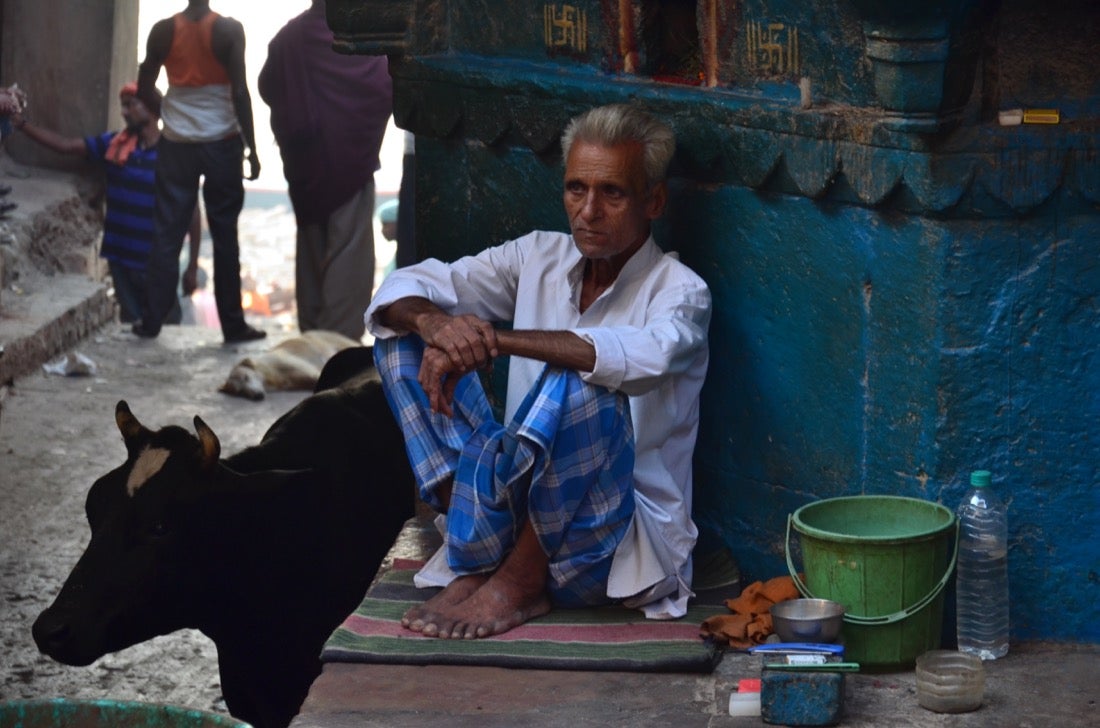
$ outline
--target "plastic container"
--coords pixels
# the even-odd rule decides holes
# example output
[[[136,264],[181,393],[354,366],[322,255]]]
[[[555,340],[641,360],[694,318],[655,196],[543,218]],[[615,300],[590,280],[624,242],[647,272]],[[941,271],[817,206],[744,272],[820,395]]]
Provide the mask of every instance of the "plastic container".
[[[226,715],[169,705],[130,701],[108,700],[42,699],[0,702],[0,727],[5,728],[251,728],[250,724]]]
[[[982,660],[975,655],[949,650],[935,650],[924,653],[916,659],[915,667],[918,702],[925,709],[942,713],[955,713],[973,711],[980,707],[983,701],[985,676]]]
[[[736,691],[732,691],[730,697],[728,707],[728,714],[731,716],[760,716],[761,712],[760,692],[750,693],[743,693]]]
[[[789,519],[787,537],[787,561],[790,574],[804,596],[834,600],[845,606],[843,634],[847,657],[867,671],[886,671],[911,668],[917,655],[940,646],[943,611],[943,591],[954,570],[956,519],[950,509],[934,502],[897,496],[851,496],[818,501],[799,508]],[[791,557],[789,529],[793,526],[800,536],[806,583],[800,577]]]
[[[758,678],[740,679],[737,691],[731,692],[728,711],[730,716],[759,716],[761,712],[760,696],[761,692],[761,680]]]
[[[1007,517],[1005,505],[991,486],[991,473],[980,469],[971,474],[971,486],[958,510],[960,534],[957,573],[957,638],[959,650],[977,655],[982,659],[994,659],[1006,655],[1009,645],[1009,604],[1007,558]]]
[[[764,723],[789,726],[811,726],[834,725],[839,722],[844,710],[845,686],[845,676],[843,672],[834,672],[803,670],[777,670],[765,665],[761,673],[760,716]]]

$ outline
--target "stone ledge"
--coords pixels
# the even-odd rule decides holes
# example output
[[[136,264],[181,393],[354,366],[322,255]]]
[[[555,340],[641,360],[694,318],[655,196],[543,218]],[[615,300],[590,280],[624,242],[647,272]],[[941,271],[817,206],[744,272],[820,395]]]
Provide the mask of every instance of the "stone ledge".
[[[4,307],[0,314],[0,386],[10,383],[14,378],[29,373],[58,354],[74,346],[97,328],[114,318],[116,310],[115,303],[108,295],[106,286],[83,275],[59,275],[43,278],[33,289],[22,292],[5,291]]]
[[[115,316],[116,305],[102,282],[104,267],[96,255],[103,219],[94,200],[96,187],[80,174],[22,165],[6,154],[0,154],[0,177],[12,188],[6,199],[16,203],[16,209],[8,214],[0,225],[0,387],[46,363],[51,358],[77,344],[92,331]]]

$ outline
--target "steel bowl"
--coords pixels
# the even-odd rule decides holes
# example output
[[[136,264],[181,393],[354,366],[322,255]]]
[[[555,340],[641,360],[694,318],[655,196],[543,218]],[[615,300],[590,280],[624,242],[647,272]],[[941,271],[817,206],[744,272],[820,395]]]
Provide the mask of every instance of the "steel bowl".
[[[808,642],[831,643],[839,637],[843,621],[844,607],[839,602],[823,599],[800,598],[777,603],[770,608],[775,633],[785,642]]]

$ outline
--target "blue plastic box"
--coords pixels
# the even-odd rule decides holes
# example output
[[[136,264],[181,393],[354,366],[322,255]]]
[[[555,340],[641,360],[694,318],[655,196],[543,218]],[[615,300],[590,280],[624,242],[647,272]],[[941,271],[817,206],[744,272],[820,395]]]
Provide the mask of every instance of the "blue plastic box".
[[[845,675],[840,672],[770,670],[765,666],[761,673],[760,713],[764,723],[792,726],[815,726],[834,725],[839,722],[843,712],[845,689]]]

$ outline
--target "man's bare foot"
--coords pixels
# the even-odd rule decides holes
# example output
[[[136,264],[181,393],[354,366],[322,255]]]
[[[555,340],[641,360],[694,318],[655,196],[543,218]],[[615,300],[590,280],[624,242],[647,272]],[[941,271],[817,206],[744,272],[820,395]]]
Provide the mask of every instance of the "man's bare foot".
[[[550,611],[551,603],[544,588],[533,590],[510,577],[503,571],[498,571],[464,600],[439,606],[438,610],[422,615],[423,624],[422,633],[428,636],[434,635],[446,639],[475,639],[503,633]]]
[[[457,577],[440,592],[425,602],[409,609],[402,618],[401,622],[404,627],[417,632],[424,632],[429,620],[428,615],[433,615],[438,611],[456,605],[469,597],[488,580],[488,575],[484,574]],[[428,636],[435,636],[436,632],[433,624]]]
[[[550,611],[551,605],[547,591],[548,557],[543,551],[530,524],[526,521],[521,525],[515,546],[492,575],[467,576],[455,581],[421,608],[406,626],[428,636],[436,636],[446,639],[470,639],[500,634]]]

